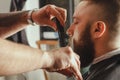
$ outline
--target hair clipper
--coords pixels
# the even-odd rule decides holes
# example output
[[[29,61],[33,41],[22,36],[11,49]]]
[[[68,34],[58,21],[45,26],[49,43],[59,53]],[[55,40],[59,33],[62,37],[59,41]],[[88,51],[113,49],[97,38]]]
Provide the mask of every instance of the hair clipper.
[[[64,30],[64,27],[62,26],[57,18],[55,18],[56,25],[58,30],[59,39],[59,43],[60,47],[64,47],[68,45],[68,36]]]

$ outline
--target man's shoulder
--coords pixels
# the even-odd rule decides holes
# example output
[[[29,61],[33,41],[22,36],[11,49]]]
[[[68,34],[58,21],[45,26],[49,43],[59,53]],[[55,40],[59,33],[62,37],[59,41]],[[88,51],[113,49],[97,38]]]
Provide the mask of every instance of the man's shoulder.
[[[97,63],[96,65],[91,66],[92,70],[90,73],[90,74],[87,79],[88,80],[119,80],[120,78],[120,55],[115,55],[117,56],[114,56],[110,58],[100,62],[101,63]]]
[[[100,74],[96,76],[96,77],[100,78],[100,76],[102,80],[119,80],[120,78],[120,61],[117,62],[112,64],[111,64],[107,66],[106,67]],[[96,80],[98,79],[93,79]],[[100,80],[99,78],[98,80]]]

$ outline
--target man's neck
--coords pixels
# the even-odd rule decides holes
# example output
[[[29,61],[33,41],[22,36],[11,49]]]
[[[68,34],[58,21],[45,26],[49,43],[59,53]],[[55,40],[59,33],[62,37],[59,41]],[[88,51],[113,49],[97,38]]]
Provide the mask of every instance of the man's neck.
[[[116,49],[106,53],[106,54],[103,55],[94,59],[93,64],[95,64],[101,61],[109,58],[115,55],[116,55],[120,54],[120,48]]]

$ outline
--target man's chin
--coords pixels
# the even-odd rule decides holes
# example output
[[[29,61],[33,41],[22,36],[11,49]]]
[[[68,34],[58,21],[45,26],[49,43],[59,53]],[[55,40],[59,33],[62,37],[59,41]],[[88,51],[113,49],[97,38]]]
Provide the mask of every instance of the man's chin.
[[[94,48],[91,46],[87,46],[89,45],[85,46],[76,46],[74,50],[74,52],[78,54],[80,57],[81,67],[85,67],[88,66],[93,62],[95,54],[94,56],[95,51],[94,53]]]

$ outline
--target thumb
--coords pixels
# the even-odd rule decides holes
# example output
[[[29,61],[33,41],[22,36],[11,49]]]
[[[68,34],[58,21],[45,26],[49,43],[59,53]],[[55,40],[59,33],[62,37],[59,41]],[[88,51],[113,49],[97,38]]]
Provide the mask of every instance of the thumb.
[[[55,22],[51,21],[48,22],[48,26],[49,26],[56,31],[57,31],[57,27]]]
[[[83,80],[82,74],[78,71],[76,75],[78,75],[75,77],[79,80]]]

